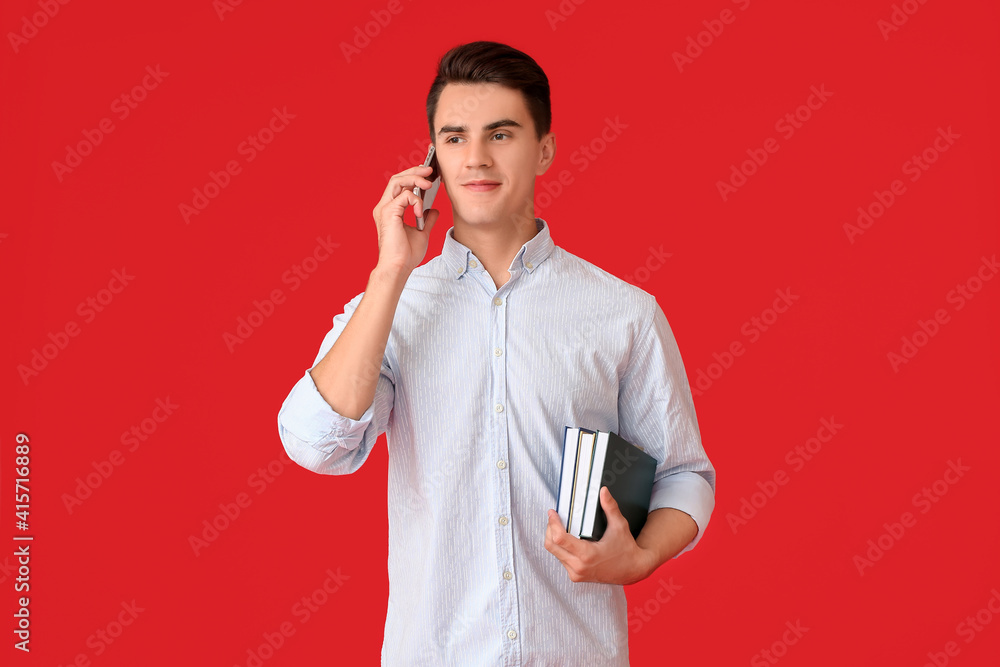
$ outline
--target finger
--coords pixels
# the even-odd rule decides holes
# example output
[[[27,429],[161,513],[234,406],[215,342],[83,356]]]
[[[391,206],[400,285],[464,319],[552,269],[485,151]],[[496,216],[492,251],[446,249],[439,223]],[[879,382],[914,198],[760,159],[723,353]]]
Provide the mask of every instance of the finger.
[[[402,179],[391,184],[391,189],[386,193],[392,198],[398,196],[399,192],[403,190],[408,190],[412,191],[414,187],[418,187],[422,190],[428,190],[433,184],[431,181],[421,176],[414,176]]]
[[[630,532],[628,521],[623,515],[618,504],[614,499],[607,487],[601,487],[600,493],[602,506],[604,509],[609,528],[614,527],[618,529],[623,529]]]
[[[391,199],[396,197],[402,189],[411,189],[418,185],[425,190],[431,187],[431,182],[426,177],[432,172],[432,168],[429,166],[418,165],[397,174],[391,177],[385,193]]]
[[[387,184],[382,196],[373,210],[373,216],[376,222],[380,220],[383,209],[390,204],[405,190],[412,191],[414,187],[419,185],[422,189],[429,189],[433,183],[416,172],[420,171],[430,175],[431,167],[419,165],[392,176]]]
[[[580,561],[574,554],[559,546],[551,543],[548,547],[549,552],[559,561],[568,572],[576,572],[580,565]]]
[[[565,531],[557,517],[554,517],[550,509],[547,514],[547,520],[545,534],[545,545],[547,549],[552,550],[556,537]]]
[[[403,219],[406,208],[415,202],[419,202],[419,198],[410,191],[404,189],[386,205],[386,209],[383,210],[382,218],[385,219],[388,212],[389,217]]]
[[[552,553],[563,560],[574,556],[573,549],[573,543],[576,539],[566,531],[557,513],[550,509],[546,532],[546,548]]]
[[[607,486],[602,486],[600,490],[602,505],[606,513],[610,512],[615,513],[620,515],[620,510],[618,504],[614,499]]]
[[[575,555],[563,547],[556,543],[551,533],[547,533],[548,538],[546,541],[545,547],[554,556],[564,563],[575,556]]]

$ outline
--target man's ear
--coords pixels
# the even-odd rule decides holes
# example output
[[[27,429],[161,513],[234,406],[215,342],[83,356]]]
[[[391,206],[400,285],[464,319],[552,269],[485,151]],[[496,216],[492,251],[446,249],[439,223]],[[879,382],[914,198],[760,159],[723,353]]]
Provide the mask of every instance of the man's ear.
[[[545,174],[553,162],[556,151],[556,138],[553,132],[548,132],[542,139],[540,143],[540,153],[539,161],[536,168],[536,177]]]

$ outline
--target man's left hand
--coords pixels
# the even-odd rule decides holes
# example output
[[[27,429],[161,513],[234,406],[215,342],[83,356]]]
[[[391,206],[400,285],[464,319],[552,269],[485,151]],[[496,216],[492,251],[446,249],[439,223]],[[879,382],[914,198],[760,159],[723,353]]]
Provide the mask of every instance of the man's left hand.
[[[602,486],[600,490],[600,498],[607,520],[606,530],[599,541],[584,540],[567,533],[556,510],[548,509],[548,522],[545,539],[545,548],[561,561],[573,582],[591,582],[627,585],[643,580],[656,569],[655,554],[639,546],[630,531],[627,519],[622,515],[617,502],[613,498],[607,488]]]

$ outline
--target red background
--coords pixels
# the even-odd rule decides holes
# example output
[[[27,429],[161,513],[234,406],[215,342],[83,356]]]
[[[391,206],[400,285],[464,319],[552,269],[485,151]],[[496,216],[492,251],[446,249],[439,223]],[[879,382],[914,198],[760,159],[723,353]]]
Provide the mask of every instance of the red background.
[[[383,442],[354,476],[324,477],[283,462],[275,415],[345,303],[364,288],[378,251],[371,211],[400,160],[426,142],[425,98],[438,57],[455,44],[480,38],[507,42],[532,54],[550,77],[558,157],[539,187],[568,169],[573,182],[539,208],[557,244],[656,295],[673,328],[692,384],[703,370],[717,377],[695,400],[704,444],[719,474],[715,516],[699,547],[629,588],[631,664],[773,664],[760,651],[774,651],[782,665],[924,665],[931,654],[958,666],[994,665],[1000,652],[1000,616],[970,635],[958,625],[984,608],[999,580],[1000,506],[996,500],[999,280],[989,280],[961,309],[947,295],[997,253],[998,7],[985,1],[908,3],[907,21],[884,37],[877,23],[892,16],[894,3],[692,2],[663,7],[591,0],[578,6],[551,3],[404,2],[396,15],[381,1],[348,5],[245,2],[220,16],[211,3],[69,2],[34,33],[22,21],[41,11],[36,1],[12,0],[1,6],[3,216],[0,255],[4,297],[4,407],[0,429],[0,554],[5,664],[69,665],[81,653],[95,665],[242,665],[286,621],[295,629],[264,665],[378,664],[386,606],[386,451]],[[13,650],[14,534],[31,534],[31,653]],[[14,528],[14,437],[31,436],[30,530]],[[716,184],[772,136],[780,147],[724,202]],[[232,159],[242,170],[187,224],[178,209]],[[852,243],[844,228],[897,178],[907,189]],[[52,167],[106,117],[115,127],[61,182]],[[285,300],[231,352],[223,337],[277,288]],[[252,502],[197,555],[189,540],[243,492]],[[296,116],[251,163],[237,149],[267,124],[275,107]],[[735,18],[679,72],[673,56],[727,8]],[[167,398],[179,407],[133,452],[120,439]],[[328,237],[339,247],[295,290],[281,278]],[[111,105],[157,66],[169,74],[122,120]],[[348,578],[304,624],[292,608],[323,585],[327,568]],[[844,426],[799,470],[785,456],[815,436],[824,417]],[[939,127],[960,136],[913,182],[903,164],[933,145]],[[940,308],[947,317],[910,360],[894,369],[889,359]],[[124,460],[69,512],[64,498],[117,449]],[[121,267],[135,277],[88,323],[77,305],[98,296]],[[71,321],[80,329],[35,376],[17,372]],[[831,94],[789,138],[774,123],[808,101],[812,85]],[[749,333],[781,288],[800,298],[754,341]],[[119,613],[132,600],[143,610],[110,645],[94,639]],[[374,16],[391,19],[348,61],[341,50]],[[452,218],[443,191],[428,258],[437,254]],[[857,563],[880,537],[889,548],[860,573]],[[737,340],[745,351],[726,368],[709,366]],[[608,118],[626,125],[610,144],[597,142]],[[657,270],[644,271],[651,247],[672,254]],[[898,539],[885,532],[906,511],[915,519]],[[969,470],[953,484],[936,482],[958,460]],[[745,524],[733,523],[745,499],[762,505]],[[781,470],[787,475],[771,496],[752,496]],[[281,472],[262,485],[255,473],[269,464]],[[784,634],[787,622],[809,628],[801,638]],[[661,605],[655,593],[672,582],[676,593]],[[913,503],[927,486],[935,503]],[[33,35],[12,45],[10,32]]]

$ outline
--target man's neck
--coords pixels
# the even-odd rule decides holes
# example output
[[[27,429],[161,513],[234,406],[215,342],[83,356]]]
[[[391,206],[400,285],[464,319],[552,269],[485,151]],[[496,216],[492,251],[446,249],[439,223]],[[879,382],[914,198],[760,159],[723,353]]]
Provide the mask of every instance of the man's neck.
[[[489,273],[498,289],[509,280],[510,274],[508,269],[521,247],[538,233],[537,223],[534,218],[528,219],[519,218],[505,226],[493,225],[487,226],[471,225],[455,219],[454,239],[469,248],[481,261],[485,270]]]

